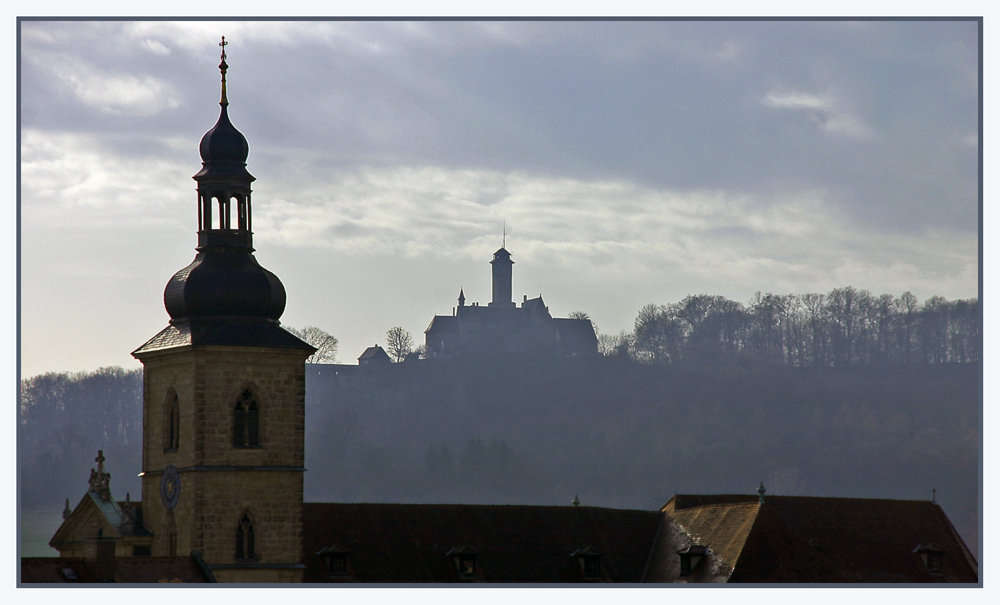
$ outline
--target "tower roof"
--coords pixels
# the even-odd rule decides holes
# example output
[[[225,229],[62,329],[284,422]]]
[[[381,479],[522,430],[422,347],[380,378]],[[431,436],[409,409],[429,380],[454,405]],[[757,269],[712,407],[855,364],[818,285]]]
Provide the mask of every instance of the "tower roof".
[[[190,264],[173,275],[164,289],[164,305],[171,319],[168,327],[133,353],[138,356],[151,351],[189,345],[252,346],[314,350],[314,348],[279,327],[278,320],[284,311],[286,299],[284,287],[278,277],[260,265],[253,255],[251,223],[250,184],[254,179],[244,168],[249,149],[246,139],[230,122],[227,113],[226,70],[225,38],[223,36],[220,69],[222,76],[221,114],[216,125],[205,134],[199,145],[204,167],[195,177],[199,191],[198,254]],[[218,205],[217,222],[212,220],[214,205]]]
[[[193,177],[197,179],[208,176],[217,176],[240,177],[251,181],[255,179],[246,169],[246,162],[249,151],[248,143],[244,135],[232,125],[228,115],[228,101],[226,87],[226,73],[228,69],[224,47],[228,44],[223,37],[220,44],[223,48],[220,65],[222,93],[220,102],[221,110],[217,123],[201,138],[199,149],[203,164],[203,169]]]

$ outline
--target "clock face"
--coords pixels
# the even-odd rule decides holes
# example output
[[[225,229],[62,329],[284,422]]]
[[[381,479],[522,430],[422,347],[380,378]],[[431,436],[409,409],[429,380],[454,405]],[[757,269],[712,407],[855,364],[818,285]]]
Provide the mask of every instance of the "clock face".
[[[169,510],[175,507],[179,498],[181,484],[179,475],[176,468],[172,465],[169,465],[164,469],[161,481],[161,501],[164,507]]]

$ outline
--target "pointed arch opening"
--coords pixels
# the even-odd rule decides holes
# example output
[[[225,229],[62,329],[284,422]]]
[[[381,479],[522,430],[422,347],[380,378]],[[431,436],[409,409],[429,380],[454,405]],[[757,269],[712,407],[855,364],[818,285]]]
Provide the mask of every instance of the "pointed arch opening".
[[[235,558],[238,560],[258,560],[258,553],[256,539],[256,532],[253,518],[249,511],[244,511],[240,519],[236,529]]]
[[[252,389],[248,385],[238,397],[234,407],[233,418],[233,447],[251,448],[260,446],[260,406],[258,398]]]

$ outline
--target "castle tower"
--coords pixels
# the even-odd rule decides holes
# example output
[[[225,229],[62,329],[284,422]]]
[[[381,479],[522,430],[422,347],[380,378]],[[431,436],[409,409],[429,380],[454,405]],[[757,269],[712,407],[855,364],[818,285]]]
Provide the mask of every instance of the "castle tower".
[[[303,568],[301,550],[304,450],[305,359],[316,350],[280,327],[279,320],[285,305],[285,290],[277,277],[259,265],[253,254],[251,188],[254,177],[245,169],[249,149],[245,137],[229,122],[226,86],[227,64],[223,37],[221,113],[215,126],[204,135],[199,146],[203,167],[197,174],[198,242],[196,259],[169,279],[163,300],[170,319],[168,326],[132,354],[144,365],[142,496],[145,525],[153,534],[152,555],[185,555],[198,550],[220,582],[300,582]]]
[[[515,307],[515,303],[512,300],[512,265],[515,263],[510,259],[511,254],[503,247],[494,253],[493,259],[490,263],[492,266],[492,300],[489,304],[490,307]]]

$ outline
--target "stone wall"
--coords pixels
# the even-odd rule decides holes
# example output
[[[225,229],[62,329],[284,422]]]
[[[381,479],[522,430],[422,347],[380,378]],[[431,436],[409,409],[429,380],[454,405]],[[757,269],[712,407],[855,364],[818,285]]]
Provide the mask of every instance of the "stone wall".
[[[173,514],[176,533],[176,553],[182,556],[199,549],[209,566],[240,564],[281,565],[298,564],[301,558],[305,401],[305,359],[307,351],[242,347],[188,347],[144,356],[143,505],[146,526],[155,533],[152,555],[166,555],[169,551],[167,512],[159,496],[164,467],[171,464],[179,470],[181,489]],[[247,389],[253,392],[260,408],[259,447],[234,447],[233,443],[234,410],[238,397]],[[244,512],[249,512],[255,530],[257,561],[236,561],[236,529]],[[176,451],[165,450],[169,404],[175,391],[179,402],[179,446]]]

